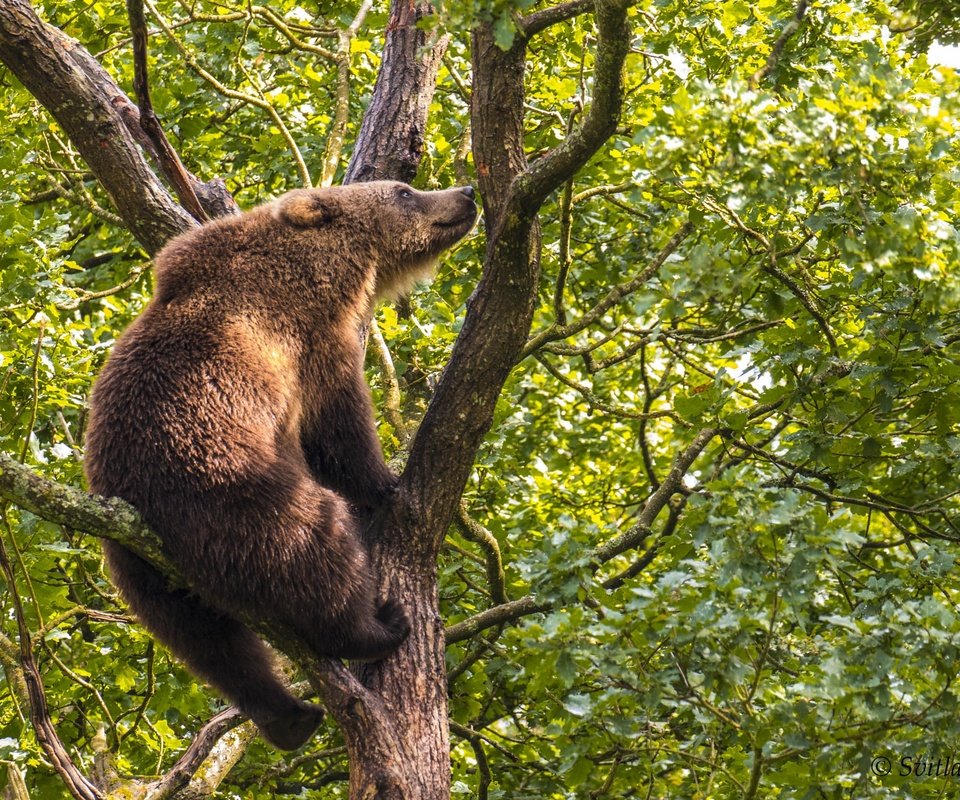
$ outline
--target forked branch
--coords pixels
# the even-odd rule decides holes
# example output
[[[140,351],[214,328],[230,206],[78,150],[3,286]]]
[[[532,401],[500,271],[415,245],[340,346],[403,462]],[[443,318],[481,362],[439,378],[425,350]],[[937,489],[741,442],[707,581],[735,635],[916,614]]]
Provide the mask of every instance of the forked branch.
[[[598,29],[598,41],[595,53],[594,88],[591,103],[584,116],[583,121],[562,143],[532,164],[528,171],[517,180],[514,193],[514,204],[528,213],[536,213],[549,194],[558,188],[584,165],[615,132],[623,101],[624,83],[624,63],[630,47],[632,33],[627,11],[633,0],[596,0],[596,17]]]

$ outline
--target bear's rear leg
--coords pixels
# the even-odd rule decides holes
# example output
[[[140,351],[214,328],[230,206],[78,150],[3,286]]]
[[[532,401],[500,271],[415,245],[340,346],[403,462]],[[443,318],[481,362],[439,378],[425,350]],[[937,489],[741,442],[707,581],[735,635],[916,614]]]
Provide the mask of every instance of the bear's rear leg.
[[[235,620],[212,611],[186,591],[168,591],[164,577],[143,560],[115,543],[105,542],[104,547],[114,580],[135,614],[148,629],[197,675],[209,683],[253,720],[266,740],[280,749],[291,750],[302,746],[312,736],[324,714],[318,706],[303,702],[291,694],[276,675],[269,650],[251,630]]]

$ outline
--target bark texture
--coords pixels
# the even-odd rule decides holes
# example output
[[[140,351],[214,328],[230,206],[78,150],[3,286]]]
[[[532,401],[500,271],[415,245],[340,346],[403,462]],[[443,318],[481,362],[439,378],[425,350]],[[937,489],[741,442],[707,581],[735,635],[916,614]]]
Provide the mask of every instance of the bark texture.
[[[450,793],[449,740],[443,629],[437,589],[435,551],[424,547],[425,540],[419,513],[382,514],[371,536],[372,559],[379,575],[381,596],[402,597],[414,631],[400,650],[382,663],[358,667],[357,676],[371,692],[363,704],[353,703],[354,714],[364,714],[368,732],[362,737],[348,737],[351,767],[350,800],[364,798],[444,800]],[[419,0],[393,0],[380,70],[345,176],[344,183],[384,179],[412,182],[422,157],[428,110],[434,94],[439,67],[447,45],[448,36],[429,34],[417,27],[417,22],[432,12],[429,3]],[[359,335],[366,341],[366,326]]]
[[[422,156],[427,114],[434,92],[438,72],[449,38],[445,35],[429,35],[417,26],[418,22],[432,12],[430,5],[422,0],[392,0],[381,65],[371,102],[365,114],[349,165],[344,178],[344,183],[389,179],[411,182],[415,176]]]

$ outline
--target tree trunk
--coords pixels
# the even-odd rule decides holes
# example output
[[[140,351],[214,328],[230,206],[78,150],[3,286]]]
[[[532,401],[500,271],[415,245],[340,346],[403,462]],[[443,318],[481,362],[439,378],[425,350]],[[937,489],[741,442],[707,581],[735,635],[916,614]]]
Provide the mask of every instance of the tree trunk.
[[[416,175],[422,155],[428,110],[434,93],[438,71],[449,37],[430,35],[416,26],[417,22],[432,12],[429,3],[422,0],[393,0],[381,64],[371,103],[366,112],[343,183],[389,179],[410,182]]]

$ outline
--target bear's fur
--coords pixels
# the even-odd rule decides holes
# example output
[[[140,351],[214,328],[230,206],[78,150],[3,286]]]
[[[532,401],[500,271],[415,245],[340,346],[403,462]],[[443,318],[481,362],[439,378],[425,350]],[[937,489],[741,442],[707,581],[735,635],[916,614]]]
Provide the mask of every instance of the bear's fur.
[[[399,646],[410,630],[404,611],[395,600],[377,601],[374,578],[359,533],[361,521],[389,495],[397,480],[384,461],[376,430],[358,330],[376,300],[402,292],[433,271],[438,255],[468,233],[477,218],[472,188],[420,192],[398,182],[374,182],[327,189],[297,190],[243,215],[218,220],[174,239],[156,258],[156,293],[148,307],[119,339],[91,394],[85,465],[90,491],[130,501],[160,536],[191,588],[171,591],[161,573],[115,542],[104,545],[113,580],[142,623],[179,658],[253,719],[267,740],[280,748],[297,748],[310,737],[323,715],[318,707],[296,699],[275,674],[269,651],[242,619],[272,620],[296,630],[318,655],[367,660],[382,658]]]

